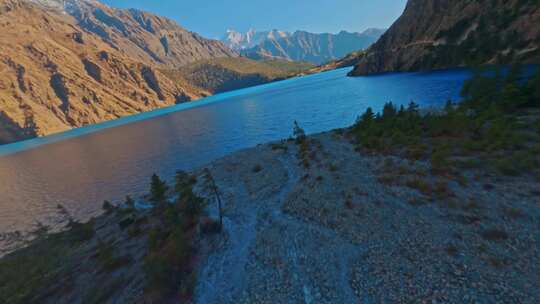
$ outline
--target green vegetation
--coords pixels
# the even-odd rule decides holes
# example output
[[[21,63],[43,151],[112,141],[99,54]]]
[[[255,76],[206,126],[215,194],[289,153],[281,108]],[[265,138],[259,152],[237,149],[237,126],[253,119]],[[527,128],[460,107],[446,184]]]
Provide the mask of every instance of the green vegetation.
[[[274,68],[278,69],[281,73],[294,74],[300,73],[310,69],[314,67],[314,64],[307,62],[288,61],[282,60],[264,60],[263,63]]]
[[[93,220],[85,224],[74,222],[70,222],[68,231],[52,234],[40,233],[37,239],[28,247],[20,250],[15,254],[0,259],[0,293],[2,299],[2,303],[39,303],[41,299],[47,295],[43,293],[43,288],[53,282],[60,281],[68,276],[65,269],[76,269],[76,261],[69,258],[81,244],[94,236]],[[65,271],[58,271],[63,268]]]
[[[310,167],[309,157],[310,149],[309,141],[305,133],[304,129],[302,129],[299,125],[297,121],[294,121],[293,134],[293,135],[295,142],[299,147],[299,154],[298,156],[301,161],[301,163],[306,169]]]
[[[485,240],[492,241],[503,241],[509,238],[508,234],[506,231],[499,229],[487,229],[481,233],[481,235]]]
[[[297,121],[294,121],[293,131],[293,135],[295,139],[297,144],[298,144],[306,140],[306,135],[304,129],[300,127]]]
[[[281,142],[279,143],[275,143],[271,145],[271,149],[275,151],[277,150],[281,150],[286,151],[288,150],[288,148],[286,144],[287,143]]]
[[[217,58],[195,62],[179,70],[165,70],[161,71],[173,79],[186,79],[191,83],[197,86],[208,90],[214,93],[222,92],[261,84],[294,76],[302,72],[314,67],[314,65],[304,62],[293,62],[281,60],[273,60],[257,61],[242,57],[234,58]]]
[[[419,113],[418,106],[412,102],[405,109],[402,105],[399,109],[391,103],[387,103],[380,114],[376,114],[369,107],[349,132],[361,149],[385,153],[397,153],[414,160],[423,159],[430,160],[433,172],[440,174],[455,173],[454,167],[481,167],[494,169],[506,175],[519,175],[540,170],[540,146],[534,143],[540,142],[540,131],[537,126],[540,113],[540,70],[525,81],[521,73],[521,69],[515,65],[504,75],[499,71],[478,71],[464,85],[462,92],[465,101],[457,105],[448,102],[445,108],[437,112],[423,115]]]
[[[157,206],[153,211],[159,219],[160,224],[150,231],[149,236],[148,252],[144,262],[144,269],[148,283],[146,292],[152,295],[157,301],[173,294],[178,293],[180,297],[187,298],[191,296],[195,281],[195,274],[193,268],[193,262],[195,250],[194,241],[197,226],[204,207],[203,199],[195,195],[192,188],[196,182],[195,178],[180,170],[176,176],[175,193],[177,197],[175,204],[169,203],[164,194],[169,187],[156,176],[152,178],[151,191],[152,197],[160,199],[161,204]]]
[[[258,164],[254,166],[252,171],[255,173],[260,173],[258,172],[262,171],[262,168],[260,164]]]
[[[163,181],[155,174],[154,173],[151,179],[150,200],[151,201],[155,204],[157,204],[165,202],[166,198],[166,193],[168,189],[168,188],[167,184]]]
[[[109,242],[104,242],[98,239],[97,252],[97,258],[102,267],[103,270],[108,273],[113,271],[124,266],[128,265],[132,262],[132,258],[128,255],[124,256],[116,256],[114,252],[114,246]]]
[[[145,297],[153,302],[159,303],[166,299],[190,299],[195,281],[193,266],[199,222],[204,233],[212,233],[220,230],[220,225],[209,219],[203,222],[200,218],[204,207],[204,200],[196,195],[192,188],[197,182],[195,177],[179,170],[176,175],[176,182],[173,190],[155,173],[151,179],[149,199],[155,204],[153,210],[137,212],[134,200],[128,195],[123,205],[115,206],[106,200],[103,205],[105,216],[82,224],[71,219],[64,232],[49,234],[47,226],[39,225],[35,233],[37,238],[27,247],[0,259],[0,291],[2,303],[39,303],[48,301],[56,295],[70,290],[75,283],[71,281],[81,269],[81,263],[95,271],[90,274],[93,279],[103,280],[102,284],[92,284],[88,288],[88,292],[82,295],[84,303],[101,303],[111,299],[130,280],[123,270],[137,271],[142,264],[134,260],[139,254],[131,251],[130,246],[137,246],[142,250],[147,249],[142,265],[143,275],[146,280]],[[147,237],[147,245],[144,238],[134,239],[144,233]],[[130,245],[125,247],[127,241]]]
[[[135,202],[132,198],[132,197],[128,195],[129,196],[126,196],[125,202],[125,206],[129,209],[134,209],[135,207]]]
[[[103,203],[102,208],[105,212],[106,214],[110,214],[114,209],[114,207],[109,201],[105,200]]]

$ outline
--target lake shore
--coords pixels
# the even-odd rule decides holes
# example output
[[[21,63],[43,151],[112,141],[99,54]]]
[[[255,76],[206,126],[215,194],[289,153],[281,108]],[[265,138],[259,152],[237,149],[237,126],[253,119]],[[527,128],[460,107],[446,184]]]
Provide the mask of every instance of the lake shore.
[[[379,302],[436,301],[457,303],[475,301],[498,302],[527,302],[539,297],[536,285],[539,261],[538,216],[538,182],[523,178],[510,178],[464,170],[466,183],[431,174],[429,162],[408,160],[397,157],[358,152],[346,137],[339,131],[309,136],[308,166],[299,156],[299,147],[294,143],[266,145],[232,155],[214,163],[209,167],[225,197],[226,228],[232,236],[203,266],[198,288],[199,303],[214,303],[219,299],[230,299],[229,303],[270,303],[291,301],[301,303],[353,303],[367,301]],[[434,187],[431,193],[414,186],[412,181]]]
[[[197,252],[194,267],[196,278],[191,297],[194,303],[332,303],[429,301],[450,302],[532,302],[539,297],[540,250],[538,230],[540,226],[539,182],[526,177],[507,177],[475,169],[462,170],[467,183],[431,173],[429,161],[412,161],[396,156],[360,151],[342,129],[306,137],[307,148],[292,141],[275,142],[234,153],[191,173],[198,179],[193,191],[208,202],[206,214],[217,220],[216,197],[202,184],[208,169],[221,194],[224,220],[222,233],[196,237]],[[144,253],[147,249],[149,231],[156,223],[146,210],[138,213],[127,226],[136,225],[138,233],[120,225],[126,215],[104,215],[93,221],[94,236],[65,254],[63,281],[49,282],[41,288],[41,303],[78,303],[90,291],[98,292],[96,298],[108,302],[144,303],[145,298]],[[99,244],[109,243],[119,265],[106,271],[100,265]],[[3,263],[34,252],[32,246],[3,258]]]

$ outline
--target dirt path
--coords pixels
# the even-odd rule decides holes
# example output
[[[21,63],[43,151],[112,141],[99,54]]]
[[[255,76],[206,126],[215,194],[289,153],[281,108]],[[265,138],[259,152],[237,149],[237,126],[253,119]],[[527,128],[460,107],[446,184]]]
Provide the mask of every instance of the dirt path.
[[[296,157],[293,150],[277,157],[279,164],[270,168],[269,179],[281,174],[286,175],[286,182],[282,183],[278,191],[265,191],[264,186],[254,195],[249,193],[247,184],[240,174],[231,179],[218,179],[218,186],[231,201],[224,203],[228,206],[224,214],[224,227],[226,238],[221,247],[209,257],[200,274],[196,291],[196,303],[270,303],[274,301],[293,303],[355,302],[356,298],[348,282],[350,266],[352,262],[362,251],[361,247],[350,244],[330,229],[302,221],[282,211],[282,207],[301,180]],[[325,248],[325,259],[319,259],[322,240],[328,244]],[[276,284],[282,291],[277,291],[268,285]],[[260,197],[257,193],[270,192],[268,196]],[[276,265],[268,267],[268,260],[275,261]],[[321,283],[331,284],[323,287]],[[221,170],[216,167],[212,170]],[[328,298],[331,293],[334,297]]]
[[[431,174],[423,161],[413,162],[393,156],[372,155],[355,152],[354,146],[337,134],[325,133],[310,138],[308,156],[309,166],[300,165],[298,146],[293,143],[263,145],[219,160],[210,165],[210,170],[223,194],[225,221],[225,230],[207,261],[202,261],[194,303],[406,303],[411,302],[468,303],[481,299],[480,303],[532,303],[538,296],[538,224],[539,214],[537,191],[538,183],[525,178],[505,178],[463,171],[466,183]],[[433,191],[429,197],[421,186],[428,187]]]

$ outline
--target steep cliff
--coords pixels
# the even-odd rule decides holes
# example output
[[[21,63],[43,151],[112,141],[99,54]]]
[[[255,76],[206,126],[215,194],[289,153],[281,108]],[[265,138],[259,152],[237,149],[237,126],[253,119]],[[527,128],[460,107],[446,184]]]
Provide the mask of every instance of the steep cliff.
[[[540,1],[532,0],[409,0],[403,14],[382,37],[359,58],[359,62],[350,74],[354,76],[393,71],[425,70],[483,64],[491,64],[517,62],[530,63],[540,61]]]
[[[155,63],[166,65],[170,67],[179,67],[188,63],[204,59],[219,57],[233,57],[238,55],[222,43],[216,40],[205,39],[197,34],[186,30],[181,27],[172,20],[149,13],[134,9],[125,10],[112,8],[96,1],[90,0],[66,0],[65,8],[66,12],[74,17],[80,27],[98,36],[113,48],[121,50],[131,58],[149,64]]]

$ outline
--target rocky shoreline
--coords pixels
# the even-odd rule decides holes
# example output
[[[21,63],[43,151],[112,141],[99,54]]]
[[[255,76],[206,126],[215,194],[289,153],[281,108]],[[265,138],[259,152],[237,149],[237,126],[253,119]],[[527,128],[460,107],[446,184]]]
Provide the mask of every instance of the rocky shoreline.
[[[195,303],[404,303],[409,302],[494,303],[530,303],[539,298],[539,230],[538,181],[481,174],[477,172],[463,172],[469,179],[466,186],[451,180],[447,189],[430,197],[406,185],[407,180],[421,174],[428,174],[422,179],[436,183],[442,178],[428,173],[429,163],[404,160],[394,156],[372,155],[356,152],[354,146],[337,131],[308,137],[310,148],[310,168],[299,163],[297,145],[293,143],[266,145],[232,155],[214,163],[209,167],[226,199],[225,215],[227,219],[225,229],[232,237],[203,263]],[[249,169],[260,165],[261,171],[256,173]],[[396,182],[388,183],[388,177],[392,173]],[[208,281],[215,282],[208,288]]]
[[[396,156],[359,151],[342,130],[308,136],[302,146],[292,140],[262,145],[232,154],[192,172],[197,181],[193,188],[195,193],[207,201],[206,214],[217,220],[217,205],[214,194],[204,185],[204,177],[209,171],[219,190],[223,204],[224,227],[221,233],[197,237],[196,280],[190,302],[195,303],[462,303],[533,303],[540,298],[540,204],[539,181],[524,177],[504,177],[475,169],[463,170],[466,182],[431,174],[429,161],[410,161]],[[107,285],[106,294],[95,298],[102,303],[151,303],[151,299],[143,295],[145,281],[143,261],[150,228],[156,223],[142,210],[132,220],[141,223],[138,232],[118,227],[125,219],[116,215],[104,215],[94,221],[95,237],[73,250],[62,267],[70,267],[69,277],[46,288],[39,303],[85,303],[90,291]],[[111,244],[117,258],[127,257],[122,264],[107,272],[96,265],[98,243],[104,240]],[[413,186],[420,181],[434,185],[431,193]],[[6,261],[25,253],[24,249],[0,260]],[[171,295],[171,303],[176,303],[177,297]]]

